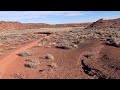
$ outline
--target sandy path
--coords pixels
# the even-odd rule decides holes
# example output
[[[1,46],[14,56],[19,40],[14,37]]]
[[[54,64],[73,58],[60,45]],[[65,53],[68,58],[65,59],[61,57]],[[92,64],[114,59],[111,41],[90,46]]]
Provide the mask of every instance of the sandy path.
[[[32,42],[19,48],[19,49],[10,54],[1,60],[0,61],[0,78],[2,78],[2,76],[4,73],[8,65],[15,61],[19,56],[17,54],[27,49],[32,48],[32,47],[38,45],[36,44],[44,38],[48,38],[50,36],[47,36],[42,38]]]

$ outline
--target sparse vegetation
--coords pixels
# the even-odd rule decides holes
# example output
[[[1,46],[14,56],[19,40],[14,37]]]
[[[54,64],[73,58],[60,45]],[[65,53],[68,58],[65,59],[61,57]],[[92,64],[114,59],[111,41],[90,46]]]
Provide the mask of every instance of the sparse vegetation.
[[[68,45],[59,45],[57,46],[56,47],[56,48],[65,49],[71,49],[72,47]]]
[[[41,63],[37,60],[33,59],[28,59],[24,60],[31,63],[24,64],[25,67],[33,68],[37,68],[37,64],[38,65]]]
[[[55,63],[51,63],[53,64],[46,65],[51,68],[56,68],[57,66],[57,64]]]
[[[84,54],[84,58],[85,57],[89,59],[93,58],[94,54],[90,53],[86,54]]]
[[[113,38],[106,39],[106,44],[118,47],[120,47],[120,38],[115,37],[111,37]]]
[[[31,56],[32,54],[32,52],[28,50],[24,51],[18,54],[20,56]]]
[[[38,71],[41,72],[45,71],[46,70],[42,69],[40,70]]]
[[[39,64],[40,63],[39,60],[33,59],[27,59],[24,61],[35,63]]]
[[[54,60],[54,56],[52,54],[48,54],[42,57],[44,59],[49,59]]]
[[[32,68],[37,68],[37,64],[33,63],[27,63],[29,64],[24,64],[25,67]]]

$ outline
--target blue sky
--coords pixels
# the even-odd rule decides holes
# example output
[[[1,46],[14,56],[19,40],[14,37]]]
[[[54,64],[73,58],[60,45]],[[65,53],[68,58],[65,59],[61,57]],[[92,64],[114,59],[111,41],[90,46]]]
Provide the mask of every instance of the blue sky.
[[[92,22],[97,20],[101,18],[105,19],[109,19],[120,18],[120,11],[0,11],[0,21],[16,21],[26,23],[46,23],[53,24],[68,23],[77,23],[88,22]]]

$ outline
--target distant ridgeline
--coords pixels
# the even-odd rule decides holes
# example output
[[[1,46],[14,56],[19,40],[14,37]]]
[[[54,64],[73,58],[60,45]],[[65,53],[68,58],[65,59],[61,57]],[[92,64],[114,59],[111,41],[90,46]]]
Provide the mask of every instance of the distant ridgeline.
[[[43,23],[24,23],[16,22],[12,22],[8,21],[10,22],[6,21],[0,21],[0,30],[18,30],[29,29],[33,29],[46,28],[50,28],[63,27],[72,27],[83,26],[87,26],[91,24],[89,23],[77,23],[73,24],[75,23],[71,24],[72,23],[68,24],[54,24],[54,25]]]

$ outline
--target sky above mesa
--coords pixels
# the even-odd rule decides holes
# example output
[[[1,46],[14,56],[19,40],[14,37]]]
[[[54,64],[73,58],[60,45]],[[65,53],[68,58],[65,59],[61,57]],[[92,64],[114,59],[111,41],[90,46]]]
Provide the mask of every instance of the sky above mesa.
[[[105,19],[109,19],[120,18],[120,11],[0,11],[0,21],[16,21],[24,23],[42,23],[55,24],[70,23],[80,23],[89,22],[93,22],[97,20],[102,18]]]

